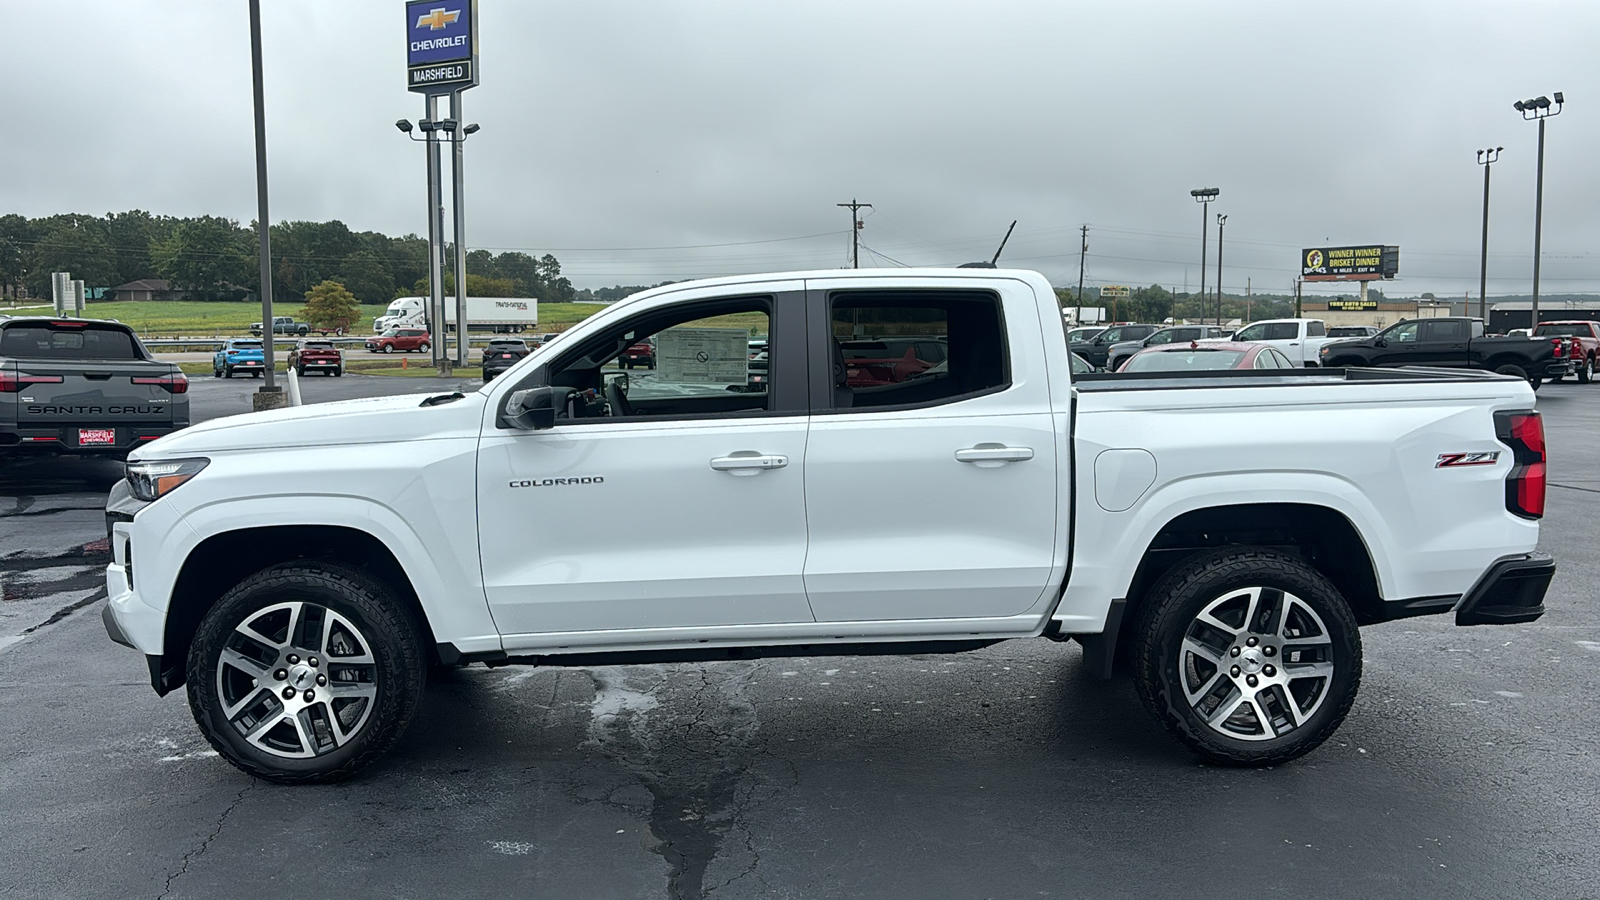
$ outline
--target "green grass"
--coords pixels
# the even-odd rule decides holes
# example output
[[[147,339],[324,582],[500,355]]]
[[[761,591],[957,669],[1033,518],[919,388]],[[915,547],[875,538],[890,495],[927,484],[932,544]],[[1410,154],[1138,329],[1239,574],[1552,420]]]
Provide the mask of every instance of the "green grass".
[[[128,325],[145,338],[189,337],[222,337],[247,335],[250,324],[262,320],[259,304],[246,303],[186,301],[90,303],[85,308],[86,317],[114,319]],[[541,303],[538,310],[540,321],[536,331],[560,332],[604,308],[603,304],[557,303]],[[370,335],[372,319],[383,312],[383,307],[362,306],[362,317],[349,332],[355,335]],[[299,321],[304,303],[276,303],[274,307],[274,316],[292,316]]]

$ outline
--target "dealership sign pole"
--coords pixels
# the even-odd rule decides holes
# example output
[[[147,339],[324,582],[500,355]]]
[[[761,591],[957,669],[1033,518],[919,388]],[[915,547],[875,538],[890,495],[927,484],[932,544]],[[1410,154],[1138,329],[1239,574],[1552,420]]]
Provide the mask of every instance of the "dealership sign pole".
[[[460,144],[476,127],[462,126],[461,92],[478,84],[478,13],[476,0],[407,0],[407,89],[425,96],[425,119],[419,123],[427,143],[429,229],[430,241],[430,293],[428,311],[433,358],[442,375],[450,374],[451,362],[443,294],[443,247],[444,241],[440,139],[452,142],[453,215],[456,342],[456,363],[465,365],[467,357],[467,341],[462,153]],[[450,99],[450,118],[438,120],[439,99],[447,94]]]

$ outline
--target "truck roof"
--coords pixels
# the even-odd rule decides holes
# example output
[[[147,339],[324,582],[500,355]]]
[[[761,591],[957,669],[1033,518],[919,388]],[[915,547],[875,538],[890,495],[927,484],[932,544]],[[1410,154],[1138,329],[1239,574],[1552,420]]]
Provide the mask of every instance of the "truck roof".
[[[1035,270],[998,268],[908,267],[895,269],[835,269],[807,270],[727,276],[680,282],[648,289],[624,298],[613,305],[618,306],[683,290],[789,280],[832,280],[844,278],[855,280],[932,278],[943,284],[960,279],[979,281],[991,281],[1008,278],[1027,281],[1044,282],[1044,276]]]

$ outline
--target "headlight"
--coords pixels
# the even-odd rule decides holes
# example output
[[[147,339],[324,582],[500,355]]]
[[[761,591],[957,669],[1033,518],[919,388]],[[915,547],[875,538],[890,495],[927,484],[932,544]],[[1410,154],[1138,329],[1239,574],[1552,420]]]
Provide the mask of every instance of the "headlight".
[[[204,458],[129,462],[126,466],[126,478],[135,497],[144,501],[155,501],[192,478],[208,465],[209,460]]]

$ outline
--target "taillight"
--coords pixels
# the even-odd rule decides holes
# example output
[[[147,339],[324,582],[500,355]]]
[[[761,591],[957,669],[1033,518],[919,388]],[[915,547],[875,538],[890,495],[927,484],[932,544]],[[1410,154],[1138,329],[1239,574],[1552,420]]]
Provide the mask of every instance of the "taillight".
[[[1544,513],[1547,482],[1544,432],[1540,413],[1531,411],[1502,411],[1495,414],[1497,436],[1501,442],[1512,448],[1514,465],[1507,477],[1505,494],[1507,510],[1521,517],[1531,519],[1541,518]]]
[[[63,377],[52,375],[33,375],[11,372],[0,372],[0,393],[16,393],[28,385],[44,383],[63,383]]]
[[[1555,358],[1564,358],[1566,341],[1561,338],[1552,338],[1551,342],[1553,346]]]
[[[147,377],[132,377],[132,384],[148,384],[160,386],[172,394],[183,394],[187,392],[188,382],[186,375],[180,372],[161,376]]]

